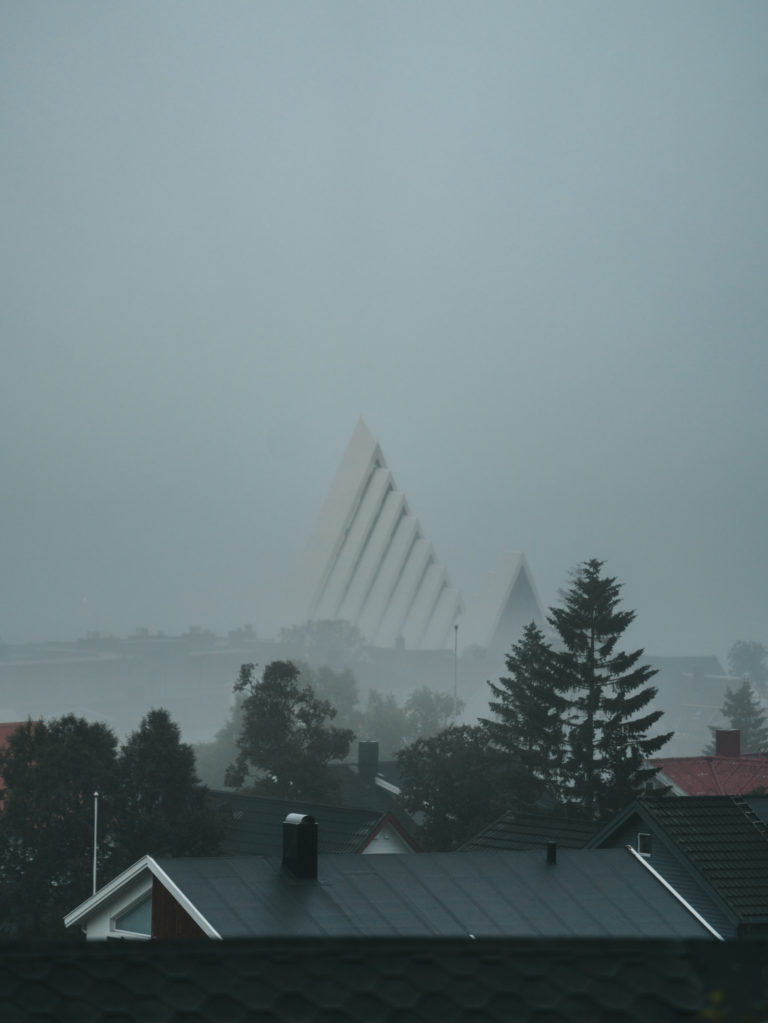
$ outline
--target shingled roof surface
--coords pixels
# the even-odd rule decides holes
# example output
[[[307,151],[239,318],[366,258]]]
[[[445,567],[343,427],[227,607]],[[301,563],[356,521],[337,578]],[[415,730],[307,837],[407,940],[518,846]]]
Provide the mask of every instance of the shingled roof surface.
[[[308,813],[321,823],[318,834],[318,845],[320,854],[339,853],[357,853],[364,847],[387,817],[385,812],[375,809],[360,809],[301,801],[294,798],[285,800],[215,791],[211,793],[214,803],[227,820],[228,828],[222,843],[222,852],[232,855],[249,854],[271,856],[280,856],[282,848],[282,822],[290,812]]]
[[[745,795],[759,788],[768,790],[768,754],[749,754],[737,757],[721,756],[708,756],[665,758],[655,758],[651,762],[665,776],[656,778],[663,783],[666,779],[687,796]]]
[[[768,921],[768,827],[755,815],[751,815],[748,803],[727,796],[717,797],[668,797],[646,798],[638,801],[645,811],[669,836],[705,879],[745,922]]]
[[[280,868],[279,862],[262,857],[222,857],[159,859],[156,863],[215,933],[224,938],[279,936],[457,937],[470,934],[479,936],[706,937],[711,933],[627,850],[621,849],[561,850],[555,865],[546,862],[543,852],[468,852],[421,854],[417,856],[369,856],[339,855],[320,857],[317,880],[299,880]]]
[[[587,843],[603,826],[599,823],[540,814],[509,811],[463,845],[462,850],[520,850],[541,848],[551,841],[564,848],[583,848]]]
[[[25,1023],[43,1019],[50,1023],[105,1023],[109,1020],[125,1023],[298,1023],[432,1023],[503,1023],[569,1023],[579,1020],[607,1023],[668,1023],[695,1019],[713,990],[723,990],[728,1009],[750,1008],[759,996],[766,945],[749,942],[720,943],[671,941],[564,941],[464,940],[276,940],[221,942],[96,942],[64,945],[0,946],[0,1017],[4,1023]]]

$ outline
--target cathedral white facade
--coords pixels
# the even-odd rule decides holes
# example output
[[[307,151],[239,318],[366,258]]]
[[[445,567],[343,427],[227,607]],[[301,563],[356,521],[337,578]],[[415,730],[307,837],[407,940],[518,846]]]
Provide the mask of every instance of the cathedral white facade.
[[[488,648],[493,646],[501,629],[505,635],[498,640],[508,649],[510,628],[516,632],[532,618],[542,623],[545,616],[523,554],[504,555],[496,572],[490,574],[480,595],[466,607],[409,507],[405,495],[398,490],[378,443],[363,420],[359,420],[323,503],[293,581],[286,608],[286,623],[297,624],[311,620],[343,619],[357,626],[369,645],[381,647],[403,646],[413,650],[441,650],[454,644],[454,625],[461,624],[462,647],[472,643]]]

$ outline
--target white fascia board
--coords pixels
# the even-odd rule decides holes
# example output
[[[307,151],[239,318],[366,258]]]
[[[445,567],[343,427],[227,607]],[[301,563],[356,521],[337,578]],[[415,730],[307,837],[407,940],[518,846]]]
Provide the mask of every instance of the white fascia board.
[[[434,562],[429,567],[423,577],[418,591],[413,601],[403,632],[406,647],[410,649],[420,649],[422,637],[438,601],[441,591],[447,584],[445,568]]]
[[[407,515],[400,519],[389,547],[385,554],[357,624],[361,632],[373,642],[380,627],[394,589],[399,579],[410,550],[418,536],[418,523],[414,516]]]
[[[723,936],[713,928],[703,916],[692,906],[687,901],[662,875],[651,866],[646,857],[637,852],[632,846],[626,845],[626,850],[647,870],[684,906],[695,919],[717,939],[723,941]]]
[[[407,620],[413,600],[419,588],[430,561],[435,559],[431,544],[426,539],[420,539],[414,545],[410,552],[397,583],[388,603],[387,609],[376,637],[376,644],[385,647],[393,647]]]
[[[314,617],[321,619],[335,619],[339,617],[339,608],[352,581],[367,541],[384,505],[388,492],[394,488],[391,473],[386,469],[378,469],[373,472],[358,509],[351,522],[315,610]]]
[[[128,868],[64,917],[64,923],[66,927],[82,921],[128,886],[144,872],[151,873],[198,924],[208,937],[220,939],[220,935],[151,856],[146,855]]]
[[[89,916],[104,903],[131,883],[145,871],[151,871],[149,862],[151,857],[145,855],[72,910],[64,918],[64,927],[69,927],[74,924],[82,921]]]
[[[654,782],[658,782],[665,786],[668,786],[672,795],[680,797],[684,797],[688,794],[671,779],[667,776],[663,770],[659,770],[653,779]],[[647,762],[648,766],[653,767],[653,759]]]
[[[374,780],[375,785],[391,794],[399,796],[401,795],[401,789],[397,786],[385,780],[384,778],[377,775]]]
[[[177,902],[200,927],[208,937],[221,940],[221,936],[172,879],[151,857],[147,857],[152,873],[173,897]]]
[[[426,650],[440,650],[452,648],[453,642],[452,628],[457,621],[461,608],[461,599],[458,591],[446,586],[441,593],[431,619],[422,639],[422,648]]]
[[[339,610],[338,617],[356,624],[360,620],[365,601],[373,585],[391,540],[404,505],[403,495],[392,490],[387,495],[358,564]]]

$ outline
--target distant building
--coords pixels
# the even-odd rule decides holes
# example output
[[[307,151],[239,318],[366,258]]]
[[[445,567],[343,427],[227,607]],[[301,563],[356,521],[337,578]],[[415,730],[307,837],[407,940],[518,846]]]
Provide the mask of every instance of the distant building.
[[[466,604],[452,583],[388,468],[379,445],[364,421],[360,419],[323,503],[288,594],[285,612],[286,624],[300,624],[306,621],[345,620],[356,626],[370,646],[414,650],[448,650],[454,643],[454,626],[461,622],[461,645],[506,649],[531,619],[543,624],[545,614],[524,556],[520,552],[503,556],[496,571],[490,573],[478,597]]]

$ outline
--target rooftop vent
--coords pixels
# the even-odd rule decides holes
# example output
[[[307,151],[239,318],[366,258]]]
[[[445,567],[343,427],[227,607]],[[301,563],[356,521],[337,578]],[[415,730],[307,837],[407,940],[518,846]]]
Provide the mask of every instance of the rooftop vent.
[[[291,872],[297,878],[317,879],[317,860],[318,838],[317,823],[310,814],[289,813],[283,822],[283,847],[282,866]]]

